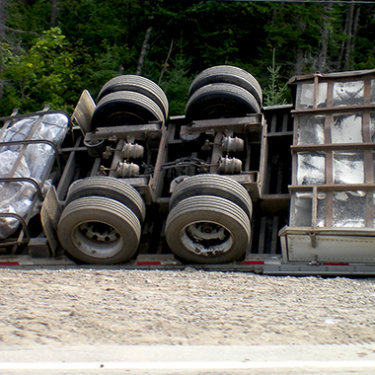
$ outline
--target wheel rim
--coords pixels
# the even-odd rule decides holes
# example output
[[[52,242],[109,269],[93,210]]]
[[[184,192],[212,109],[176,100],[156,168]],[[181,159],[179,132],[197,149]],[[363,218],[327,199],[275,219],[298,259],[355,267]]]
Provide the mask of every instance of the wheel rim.
[[[223,225],[219,223],[211,221],[196,221],[185,226],[181,233],[181,240],[187,250],[197,255],[210,257],[213,256],[217,256],[228,252],[231,248],[233,244],[233,237],[229,229]]]
[[[100,258],[106,258],[115,256],[123,247],[124,243],[124,239],[117,230],[116,228],[105,222],[101,221],[89,221],[78,224],[74,229],[71,234],[74,245],[83,253],[91,257]]]

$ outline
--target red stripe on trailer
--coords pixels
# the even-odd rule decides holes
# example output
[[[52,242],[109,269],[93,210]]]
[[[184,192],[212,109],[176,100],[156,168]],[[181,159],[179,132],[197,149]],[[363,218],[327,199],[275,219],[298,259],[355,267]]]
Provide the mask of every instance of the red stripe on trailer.
[[[137,262],[137,265],[152,265],[150,266],[157,265],[161,265],[161,262],[159,261],[148,261],[150,262],[144,261],[140,261],[142,262]]]
[[[0,266],[17,266],[20,264],[17,262],[0,262]]]
[[[241,261],[241,265],[264,265],[264,261],[243,261],[242,263]]]
[[[351,264],[347,263],[323,263],[324,266],[348,266]]]

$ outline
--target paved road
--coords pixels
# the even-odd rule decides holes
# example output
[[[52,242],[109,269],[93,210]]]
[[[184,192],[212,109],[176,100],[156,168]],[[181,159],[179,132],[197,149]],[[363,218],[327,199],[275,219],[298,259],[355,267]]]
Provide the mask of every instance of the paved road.
[[[360,345],[292,345],[220,346],[181,346],[161,345],[149,346],[145,345],[129,346],[103,345],[99,346],[21,347],[10,347],[0,349],[0,374],[26,374],[30,375],[39,374],[83,374],[135,374],[167,375],[184,374],[192,375],[205,374],[290,374],[332,374],[347,375],[352,374],[371,375],[375,374],[375,344],[364,344]]]

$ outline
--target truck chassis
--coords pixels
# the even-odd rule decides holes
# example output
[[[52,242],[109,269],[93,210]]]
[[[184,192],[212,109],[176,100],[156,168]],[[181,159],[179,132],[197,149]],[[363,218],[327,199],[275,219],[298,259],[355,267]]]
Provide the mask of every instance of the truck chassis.
[[[72,258],[61,246],[57,232],[60,218],[64,210],[69,189],[74,181],[96,176],[105,176],[124,180],[139,192],[147,208],[137,252],[131,259],[120,264],[100,266],[128,269],[183,269],[188,266],[206,270],[236,271],[275,275],[370,276],[375,275],[374,224],[371,193],[374,189],[372,119],[375,112],[375,70],[326,75],[317,74],[293,78],[290,83],[295,89],[295,105],[264,107],[261,112],[238,117],[207,119],[188,121],[185,116],[170,117],[167,122],[153,121],[143,124],[98,127],[92,131],[86,126],[93,110],[92,103],[86,92],[78,104],[63,143],[57,146],[47,140],[39,140],[54,149],[55,157],[47,169],[51,185],[47,190],[31,179],[23,178],[22,182],[32,184],[35,188],[32,207],[26,216],[2,212],[0,218],[12,218],[20,222],[17,232],[0,242],[0,266],[71,266],[92,267]],[[222,263],[208,262],[201,263],[185,261],[172,252],[165,238],[166,228],[173,193],[179,184],[193,175],[221,175],[245,187],[252,201],[251,240],[243,255],[234,261]],[[365,190],[366,207],[362,224],[355,222],[354,226],[335,225],[335,193]],[[335,155],[349,151],[363,155],[364,175],[363,181],[345,183],[335,180],[333,169]],[[334,140],[335,118],[339,116],[358,116],[359,112],[362,120],[361,125],[353,125],[364,136],[354,142]],[[318,182],[301,180],[301,159],[312,154],[325,157],[325,165],[321,173],[325,178]],[[301,135],[306,130],[305,119],[310,127],[321,126],[325,135],[324,140],[304,142]],[[3,131],[22,119],[31,117],[42,118],[51,111],[46,111],[20,116],[14,115],[2,119]],[[334,103],[338,85],[348,88],[349,103]],[[12,173],[0,180],[6,186],[20,181],[14,174],[17,164]],[[146,150],[138,162],[134,162],[136,145]],[[17,145],[25,150],[32,142],[30,134]],[[299,197],[307,198],[311,208],[300,210]],[[360,92],[350,96],[353,83],[360,86]],[[321,215],[319,205],[324,201],[328,209]],[[303,98],[307,89],[311,91],[310,103]],[[344,241],[353,245],[347,245],[343,256],[340,245]],[[308,215],[308,225],[298,222]],[[1,142],[0,147],[13,146],[8,142]]]

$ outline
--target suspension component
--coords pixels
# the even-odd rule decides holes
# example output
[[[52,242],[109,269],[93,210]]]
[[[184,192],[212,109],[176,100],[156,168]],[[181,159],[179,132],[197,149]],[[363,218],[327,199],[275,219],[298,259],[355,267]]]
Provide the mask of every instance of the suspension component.
[[[230,158],[226,156],[225,158],[220,158],[219,163],[219,172],[222,174],[238,174],[241,172],[242,168],[242,161],[239,159],[234,158]]]
[[[116,170],[116,176],[119,178],[123,178],[134,177],[138,175],[139,175],[139,173],[140,167],[134,163],[120,162],[119,163]]]
[[[140,145],[136,144],[126,143],[123,147],[121,151],[121,158],[126,159],[139,159],[143,157],[144,153],[144,147]]]
[[[96,158],[101,157],[106,148],[106,140],[92,140],[88,141],[84,140],[84,145],[86,146],[88,153],[88,155],[94,158]]]
[[[115,150],[108,146],[107,146],[105,151],[103,152],[102,157],[107,160],[110,158]]]
[[[224,135],[220,148],[222,152],[227,152],[225,153],[234,152],[242,152],[244,149],[244,142],[241,138],[235,137],[225,137]]]

